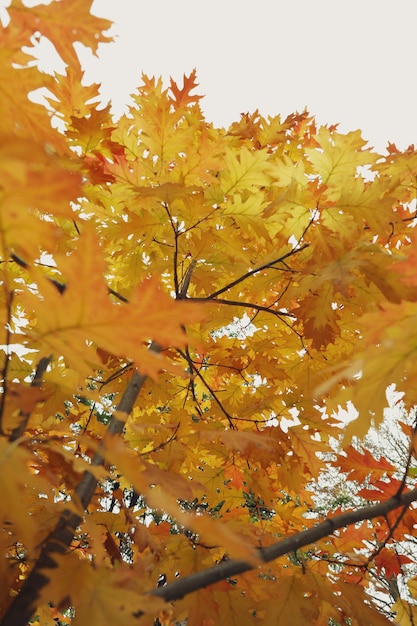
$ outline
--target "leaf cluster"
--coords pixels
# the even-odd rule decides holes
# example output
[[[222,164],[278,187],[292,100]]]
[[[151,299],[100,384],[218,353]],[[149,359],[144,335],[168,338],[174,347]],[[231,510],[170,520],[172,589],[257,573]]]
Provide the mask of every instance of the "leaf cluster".
[[[0,55],[0,300],[1,330],[0,473],[1,479],[0,598],[2,626],[65,623],[172,624],[187,619],[187,624],[386,624],[395,613],[404,624],[415,621],[415,579],[409,576],[402,595],[391,593],[387,607],[371,600],[373,580],[395,581],[415,559],[397,548],[417,524],[410,480],[415,456],[415,427],[406,428],[407,452],[393,464],[381,451],[352,446],[351,437],[361,438],[382,420],[388,385],[396,384],[408,411],[417,403],[415,231],[417,153],[412,146],[402,153],[391,144],[385,156],[369,148],[358,130],[343,135],[334,127],[318,127],[308,112],[264,118],[260,113],[246,114],[225,130],[206,121],[200,107],[195,70],[180,83],[143,76],[127,113],[114,121],[109,106],[100,105],[97,85],[85,85],[74,42],[96,50],[110,23],[91,14],[91,0],[67,0],[28,8],[19,0],[12,0]],[[325,470],[327,459],[355,482],[364,507],[336,498],[343,506],[319,524],[310,484]],[[47,36],[67,66],[64,74],[41,74],[30,53],[31,41]],[[353,403],[358,416],[346,426],[339,408]],[[43,105],[28,97],[39,87],[48,91]],[[345,435],[337,455],[332,443],[342,427]]]

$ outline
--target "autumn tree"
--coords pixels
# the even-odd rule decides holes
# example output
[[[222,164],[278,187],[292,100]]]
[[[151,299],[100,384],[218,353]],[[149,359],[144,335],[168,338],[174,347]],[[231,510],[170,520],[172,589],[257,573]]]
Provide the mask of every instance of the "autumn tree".
[[[2,31],[0,61],[0,229],[2,392],[0,405],[1,625],[52,624],[172,624],[186,620],[188,625],[317,624],[416,624],[416,556],[402,549],[417,525],[415,477],[415,418],[400,426],[406,438],[405,454],[395,459],[361,444],[372,425],[377,428],[387,404],[386,388],[393,384],[409,414],[417,403],[417,292],[415,228],[417,153],[412,146],[402,153],[391,143],[383,156],[370,149],[359,131],[342,134],[334,127],[319,127],[307,112],[267,119],[258,113],[244,115],[227,129],[213,127],[203,116],[194,71],[179,84],[144,76],[127,112],[115,121],[108,106],[101,104],[97,85],[85,83],[74,43],[79,42],[93,51],[107,40],[108,21],[90,14],[91,0],[61,0],[28,9],[20,0],[12,0]],[[322,515],[312,486],[330,465],[356,483],[356,499],[337,501]],[[40,37],[50,40],[66,66],[65,74],[42,74],[33,55]],[[373,591],[378,577],[402,588],[382,604]],[[357,415],[347,426],[341,408]]]

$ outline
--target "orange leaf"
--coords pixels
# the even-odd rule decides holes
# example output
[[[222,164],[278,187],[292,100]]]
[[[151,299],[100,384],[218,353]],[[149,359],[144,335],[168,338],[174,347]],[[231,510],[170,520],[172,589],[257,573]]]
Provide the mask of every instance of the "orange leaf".
[[[361,453],[350,444],[344,451],[347,457],[339,455],[337,463],[342,472],[349,472],[349,479],[356,480],[361,483],[364,482],[365,478],[371,474],[373,476],[382,476],[395,471],[394,467],[382,457],[378,460],[369,452],[371,451],[364,449]]]
[[[172,93],[174,97],[173,101],[175,106],[177,109],[184,108],[189,104],[198,102],[202,97],[198,95],[191,95],[190,92],[199,85],[196,81],[196,69],[194,69],[188,77],[184,73],[183,82],[183,88],[179,89],[178,85],[171,77],[170,82],[170,88]]]
[[[100,43],[112,41],[111,37],[104,36],[102,32],[108,30],[112,24],[109,20],[97,17],[91,13],[92,0],[66,0],[54,1],[47,5],[41,4],[32,8],[26,7],[21,0],[13,0],[8,10],[12,21],[18,22],[33,32],[39,32],[50,40],[65,63],[76,64],[76,54],[73,45],[77,41],[90,48],[95,54]],[[71,24],[71,29],[67,26]]]
[[[237,466],[233,464],[225,468],[224,472],[225,480],[227,480],[229,485],[233,486],[237,489],[242,489],[245,483],[245,479],[244,475],[240,469],[236,467]]]
[[[74,171],[74,166],[69,160],[49,153],[37,143],[28,139],[1,136],[0,141],[0,203],[2,240],[7,246],[2,254],[8,254],[11,249],[30,259],[38,257],[40,249],[53,251],[59,235],[57,228],[52,223],[41,218],[42,213],[74,219],[74,212],[70,204],[81,194],[81,176]]]
[[[379,570],[384,570],[385,574],[388,579],[392,577],[402,573],[402,565],[408,563],[413,563],[412,559],[411,559],[404,555],[397,554],[392,550],[388,549],[384,547],[374,559],[375,564]]]

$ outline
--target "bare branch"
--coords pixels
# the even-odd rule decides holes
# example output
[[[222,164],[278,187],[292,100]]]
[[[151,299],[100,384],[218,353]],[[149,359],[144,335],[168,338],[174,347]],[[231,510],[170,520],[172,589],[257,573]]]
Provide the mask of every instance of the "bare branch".
[[[356,510],[343,513],[328,519],[312,528],[295,534],[265,548],[258,549],[260,556],[265,563],[269,562],[333,534],[336,530],[366,520],[370,520],[380,516],[384,517],[391,511],[401,507],[406,507],[417,500],[417,489],[393,497],[383,502]],[[253,565],[241,560],[231,560],[223,562],[216,566],[185,577],[151,591],[151,595],[163,598],[167,601],[172,601],[182,598],[188,594],[218,582],[254,569]]]
[[[198,377],[209,392],[225,417],[227,418],[229,425],[231,429],[237,429],[233,421],[234,417],[230,415],[221,402],[218,397],[216,393],[207,382],[199,370],[189,356],[185,353],[182,350],[178,349],[179,354],[185,359],[194,373]]]
[[[186,299],[197,302],[212,302],[224,305],[234,306],[246,308],[251,308],[257,311],[261,311],[269,313],[278,317],[288,317],[292,319],[296,319],[296,316],[290,313],[280,310],[275,310],[270,307],[272,306],[265,306],[254,303],[249,302],[229,300],[227,299],[200,297],[192,297]]]
[[[213,299],[237,285],[253,275],[265,269],[272,268],[278,263],[282,263],[286,259],[303,250],[310,245],[307,243],[299,247],[296,247],[289,252],[274,260],[264,264],[245,273],[235,280],[229,283],[222,288],[213,293],[206,297],[207,301]]]

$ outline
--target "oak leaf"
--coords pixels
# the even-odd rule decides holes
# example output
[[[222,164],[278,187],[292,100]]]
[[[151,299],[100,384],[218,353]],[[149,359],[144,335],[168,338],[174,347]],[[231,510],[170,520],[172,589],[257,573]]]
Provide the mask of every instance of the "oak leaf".
[[[87,559],[80,558],[75,551],[62,556],[58,555],[53,556],[57,567],[43,570],[44,575],[48,577],[50,581],[43,594],[44,600],[48,602],[52,601],[59,606],[71,604],[76,605],[76,615],[72,623],[81,626],[86,626],[92,622],[108,626],[113,626],[115,622],[124,626],[134,626],[138,619],[133,614],[140,612],[154,614],[165,608],[165,602],[161,599],[150,596],[141,590],[134,573],[131,568],[123,566],[113,570],[105,568],[95,569]]]
[[[183,86],[181,90],[175,81],[171,77],[170,82],[170,89],[174,97],[173,101],[176,108],[183,108],[187,106],[192,103],[196,103],[203,97],[198,95],[191,95],[191,91],[199,85],[196,81],[196,69],[194,69],[188,77],[184,73],[183,82]]]
[[[128,305],[116,305],[110,300],[104,279],[105,263],[97,240],[91,229],[86,228],[78,249],[61,263],[62,270],[66,278],[66,287],[63,294],[58,293],[52,284],[38,273],[36,274],[42,298],[27,291],[22,296],[22,301],[29,311],[34,311],[37,318],[32,328],[25,330],[38,344],[43,353],[53,354],[55,358],[63,356],[70,367],[79,372],[87,373],[91,362],[99,368],[101,364],[95,353],[92,341],[99,347],[113,354],[133,359],[140,366],[143,373],[155,376],[164,366],[164,359],[156,353],[148,350],[147,343],[152,339],[166,346],[172,342],[182,346],[185,342],[185,335],[180,324],[201,318],[201,310],[198,306],[175,302],[163,292],[157,280],[149,280],[137,287]]]
[[[34,9],[30,9],[23,4],[22,0],[13,0],[8,10],[12,21],[18,21],[33,33],[40,31],[44,37],[49,38],[64,62],[70,65],[77,64],[76,55],[73,44],[78,41],[96,53],[99,43],[112,41],[111,37],[106,36],[102,33],[111,27],[111,21],[94,16],[91,12],[92,0],[66,0],[54,1],[47,5],[38,5]],[[66,24],[72,24],[72,28],[68,28]]]
[[[392,576],[398,575],[402,573],[402,565],[414,562],[410,558],[404,555],[398,554],[386,548],[383,548],[374,559],[375,564],[379,571],[383,569],[385,574],[388,579]]]
[[[1,227],[4,256],[11,251],[16,251],[25,258],[34,259],[39,255],[42,241],[42,248],[52,252],[59,237],[59,231],[50,220],[41,219],[42,214],[46,214],[73,219],[75,214],[71,206],[71,201],[75,201],[81,192],[81,177],[70,160],[50,153],[33,140],[3,135],[0,139],[0,209],[2,221]]]
[[[370,451],[366,449],[359,451],[351,445],[343,449],[346,456],[339,455],[337,463],[342,472],[349,472],[349,480],[356,480],[362,484],[369,475],[376,476],[384,476],[392,474],[395,470],[392,464],[382,457],[378,460],[372,455]]]

